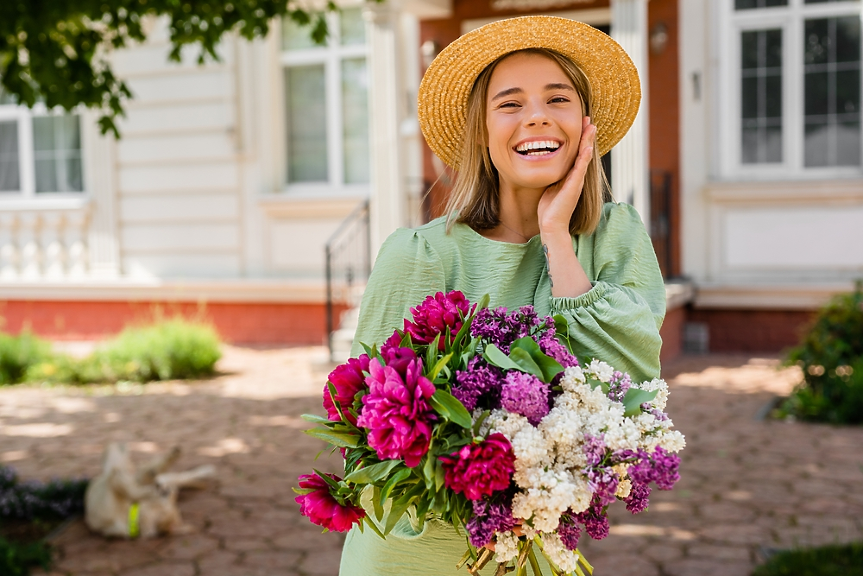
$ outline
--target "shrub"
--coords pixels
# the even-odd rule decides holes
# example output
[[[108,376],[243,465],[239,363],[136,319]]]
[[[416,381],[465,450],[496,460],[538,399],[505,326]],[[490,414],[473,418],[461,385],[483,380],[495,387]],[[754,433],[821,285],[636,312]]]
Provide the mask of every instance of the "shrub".
[[[7,520],[34,521],[45,521],[60,520],[83,513],[84,507],[84,497],[88,483],[87,479],[53,479],[47,482],[31,481],[21,482],[12,467],[0,466],[0,522]]]
[[[79,381],[87,382],[129,380],[139,382],[174,379],[197,378],[213,374],[216,361],[221,357],[219,336],[211,326],[176,318],[149,326],[128,328],[79,364]]]
[[[837,296],[820,311],[798,347],[791,350],[787,361],[798,365],[803,369],[804,380],[780,409],[781,414],[794,416],[807,420],[852,424],[863,424],[863,285],[858,282],[854,293]]]
[[[50,344],[28,332],[23,332],[16,336],[0,333],[0,385],[6,385],[20,382],[24,377],[28,366],[42,362],[51,356]]]
[[[751,576],[863,576],[863,544],[859,543],[829,546],[819,548],[787,551],[781,552],[772,557],[764,564],[760,566],[753,572]]]
[[[0,574],[7,576],[29,576],[33,567],[40,567],[46,571],[51,568],[51,550],[48,544],[41,542],[26,543],[12,542],[0,536]]]

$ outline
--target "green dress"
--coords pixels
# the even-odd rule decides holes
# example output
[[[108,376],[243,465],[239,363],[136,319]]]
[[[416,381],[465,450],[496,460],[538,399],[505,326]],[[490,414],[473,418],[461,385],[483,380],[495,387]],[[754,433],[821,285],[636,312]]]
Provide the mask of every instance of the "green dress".
[[[560,314],[566,318],[576,342],[574,353],[582,360],[596,356],[640,381],[659,377],[660,328],[665,312],[665,289],[651,242],[636,210],[627,204],[606,203],[599,226],[592,235],[573,237],[574,250],[593,287],[589,292],[574,298],[553,298],[539,235],[520,245],[490,240],[465,225],[456,223],[448,234],[444,217],[418,228],[397,230],[383,243],[363,298],[353,352],[355,356],[363,352],[359,342],[381,345],[427,295],[459,289],[473,303],[489,293],[491,307],[504,306],[509,309],[531,304],[540,316]],[[453,528],[433,519],[418,533],[407,517],[403,517],[384,542],[371,530],[348,532],[341,561],[340,576],[454,576],[467,573],[464,568],[457,572],[454,567],[466,549],[464,538],[457,535]],[[492,562],[482,573],[494,573]]]

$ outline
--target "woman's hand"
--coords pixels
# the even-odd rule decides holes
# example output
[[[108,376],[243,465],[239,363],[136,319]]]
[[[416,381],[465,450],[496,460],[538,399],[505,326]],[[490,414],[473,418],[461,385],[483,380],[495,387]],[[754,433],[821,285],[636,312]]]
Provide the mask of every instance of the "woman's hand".
[[[537,212],[541,234],[555,234],[565,232],[569,235],[569,223],[582,192],[586,172],[589,164],[593,157],[593,151],[596,135],[596,127],[590,121],[590,117],[584,116],[582,123],[582,131],[579,143],[579,149],[573,166],[564,178],[548,187],[543,194],[538,205]]]

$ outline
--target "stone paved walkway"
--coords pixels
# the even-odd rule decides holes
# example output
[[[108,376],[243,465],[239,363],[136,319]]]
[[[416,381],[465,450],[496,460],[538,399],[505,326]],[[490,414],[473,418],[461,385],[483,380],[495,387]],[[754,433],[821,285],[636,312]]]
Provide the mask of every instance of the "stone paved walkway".
[[[111,440],[126,440],[140,458],[178,443],[185,450],[177,469],[211,462],[218,470],[218,481],[207,490],[183,492],[180,506],[185,519],[197,529],[192,535],[144,541],[107,541],[89,533],[80,521],[72,524],[56,538],[60,561],[50,576],[336,576],[342,539],[336,534],[323,534],[299,515],[290,487],[313,466],[337,471],[339,459],[326,456],[312,463],[322,444],[302,434],[302,412],[320,412],[319,390],[327,372],[323,349],[257,350],[227,347],[218,378],[205,382],[152,384],[145,387],[64,389],[0,388],[0,461],[14,465],[24,477],[96,475],[103,446]],[[666,366],[665,376],[673,386],[669,412],[688,439],[678,487],[670,493],[656,493],[649,511],[633,517],[620,505],[612,516],[612,537],[600,542],[587,542],[583,548],[600,576],[746,576],[770,549],[863,539],[863,429],[764,421],[756,417],[774,394],[786,394],[798,377],[796,370],[776,371],[774,360],[743,357],[688,357]]]

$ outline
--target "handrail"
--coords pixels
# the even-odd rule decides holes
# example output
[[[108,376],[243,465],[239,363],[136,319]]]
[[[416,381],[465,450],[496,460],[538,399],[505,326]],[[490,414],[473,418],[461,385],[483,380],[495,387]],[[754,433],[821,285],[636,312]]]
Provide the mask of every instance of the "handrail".
[[[326,307],[326,330],[328,346],[331,359],[333,354],[334,308],[336,298],[335,290],[337,283],[343,286],[343,296],[350,298],[355,282],[368,279],[371,270],[370,239],[370,223],[369,200],[365,199],[359,203],[341,223],[325,243]]]

